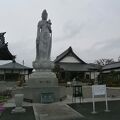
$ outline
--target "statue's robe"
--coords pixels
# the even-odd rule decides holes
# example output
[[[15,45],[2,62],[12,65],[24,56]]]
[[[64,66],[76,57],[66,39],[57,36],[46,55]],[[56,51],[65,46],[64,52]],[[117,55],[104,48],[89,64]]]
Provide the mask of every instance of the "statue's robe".
[[[46,20],[43,20],[39,22],[38,25],[37,35],[36,44],[36,61],[49,61],[50,60],[51,46],[51,35],[49,29],[48,30],[49,25]]]

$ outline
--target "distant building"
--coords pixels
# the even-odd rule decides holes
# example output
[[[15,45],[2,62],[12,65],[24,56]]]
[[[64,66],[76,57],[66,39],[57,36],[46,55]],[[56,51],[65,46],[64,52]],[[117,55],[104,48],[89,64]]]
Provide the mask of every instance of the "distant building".
[[[102,67],[102,73],[110,73],[112,71],[120,73],[120,62],[116,62],[109,64]]]
[[[31,74],[33,69],[20,64],[14,61],[3,65],[0,65],[0,81],[12,82],[16,82],[19,81],[24,82],[25,80],[25,76],[27,76],[29,80],[29,75]]]
[[[104,83],[108,85],[109,86],[120,86],[120,62],[113,62],[115,63],[108,64],[102,67],[102,68],[99,80],[100,83]]]
[[[73,81],[71,80],[75,79],[79,81],[86,82],[84,81],[92,82],[90,81],[95,80],[98,74],[98,69],[99,69],[98,65],[94,64],[89,64],[85,62],[81,59],[73,52],[72,47],[69,47],[69,48],[58,56],[56,58],[54,61],[56,68],[54,69],[57,69],[53,71],[57,71],[56,70],[58,71],[59,68],[60,72],[56,72],[59,74],[57,76],[59,80],[59,82],[64,82]]]

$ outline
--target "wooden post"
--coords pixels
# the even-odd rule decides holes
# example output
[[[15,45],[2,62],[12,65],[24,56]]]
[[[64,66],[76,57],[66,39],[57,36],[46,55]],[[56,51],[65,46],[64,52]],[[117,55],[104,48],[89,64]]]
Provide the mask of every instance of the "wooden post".
[[[6,80],[5,69],[4,71],[4,82]]]
[[[29,73],[28,75],[28,81],[29,79]]]

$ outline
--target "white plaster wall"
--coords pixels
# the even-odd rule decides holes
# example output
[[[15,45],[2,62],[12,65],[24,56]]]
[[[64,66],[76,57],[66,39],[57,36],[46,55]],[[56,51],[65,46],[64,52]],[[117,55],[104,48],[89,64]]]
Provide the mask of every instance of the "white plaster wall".
[[[60,62],[71,63],[80,63],[80,61],[79,61],[74,57],[71,56],[67,56],[60,61]]]

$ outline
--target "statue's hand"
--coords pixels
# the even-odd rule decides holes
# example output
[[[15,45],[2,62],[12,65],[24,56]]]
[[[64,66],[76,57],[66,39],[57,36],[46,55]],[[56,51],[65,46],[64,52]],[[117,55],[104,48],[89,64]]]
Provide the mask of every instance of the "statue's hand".
[[[48,24],[52,25],[50,24],[52,24],[50,18],[48,21]]]
[[[52,33],[51,27],[51,23],[52,25],[50,18],[47,22],[48,24],[48,28],[50,33]]]
[[[49,32],[52,33],[52,30],[50,29],[49,28]]]

